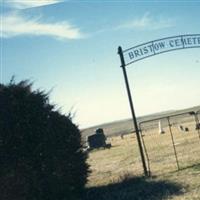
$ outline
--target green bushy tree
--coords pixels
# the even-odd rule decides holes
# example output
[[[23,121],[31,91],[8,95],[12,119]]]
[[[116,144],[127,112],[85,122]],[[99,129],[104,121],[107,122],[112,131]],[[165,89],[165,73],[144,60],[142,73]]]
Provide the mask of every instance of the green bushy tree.
[[[66,116],[55,110],[55,107],[49,103],[48,95],[41,91],[32,91],[32,85],[27,81],[22,81],[18,83],[11,82],[6,85],[0,84],[0,199],[9,200],[65,200],[78,199],[82,191],[87,180],[88,166],[86,163],[86,156],[82,151],[80,131],[77,126],[73,124],[70,116]]]

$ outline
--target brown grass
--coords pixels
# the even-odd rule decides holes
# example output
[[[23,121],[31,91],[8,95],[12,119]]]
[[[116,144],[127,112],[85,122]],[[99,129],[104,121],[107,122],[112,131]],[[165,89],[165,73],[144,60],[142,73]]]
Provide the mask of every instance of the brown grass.
[[[194,129],[194,124],[187,124],[190,130],[189,132],[180,133],[176,127],[172,127],[174,141],[180,168],[182,170],[177,171],[177,167],[171,138],[168,128],[165,129],[166,134],[160,135],[158,134],[156,129],[144,132],[144,137],[143,137],[148,153],[152,175],[156,177],[152,180],[157,181],[167,181],[181,185],[181,194],[177,195],[173,195],[169,194],[165,199],[182,200],[193,200],[200,199],[200,165],[198,165],[200,162],[200,140],[197,133]],[[125,136],[123,140],[119,137],[108,138],[112,145],[112,149],[103,149],[95,150],[89,153],[88,163],[90,164],[92,172],[89,178],[87,188],[102,187],[114,183],[118,183],[120,178],[127,174],[133,177],[137,176],[141,176],[143,172],[138,149],[136,138],[133,134]]]

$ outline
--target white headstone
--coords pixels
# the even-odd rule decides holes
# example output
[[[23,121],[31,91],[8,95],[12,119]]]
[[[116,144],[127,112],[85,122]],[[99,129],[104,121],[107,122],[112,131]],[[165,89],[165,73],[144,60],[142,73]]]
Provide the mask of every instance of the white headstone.
[[[159,130],[159,134],[164,134],[165,132],[163,129],[161,119],[158,124]]]

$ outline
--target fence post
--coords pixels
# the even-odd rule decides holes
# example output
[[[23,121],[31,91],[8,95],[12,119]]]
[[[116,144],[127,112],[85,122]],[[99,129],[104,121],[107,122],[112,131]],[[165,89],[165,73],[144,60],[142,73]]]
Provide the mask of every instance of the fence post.
[[[147,168],[146,165],[145,158],[142,145],[140,137],[140,135],[135,114],[132,98],[129,85],[128,78],[126,71],[124,58],[122,48],[120,47],[118,47],[118,53],[120,57],[121,63],[121,65],[123,72],[125,82],[128,96],[130,107],[132,115],[134,128],[135,128],[136,136],[138,144],[140,154],[142,162],[144,173],[145,176],[148,176]]]
[[[176,150],[174,142],[174,140],[172,132],[171,125],[169,117],[167,117],[168,124],[171,137],[173,147],[174,151],[174,153],[177,165],[178,171],[180,169],[179,166],[179,164]]]
[[[145,142],[143,138],[141,125],[139,122],[139,128],[141,135],[141,139],[144,150],[146,156],[148,171],[148,176],[151,176],[150,162],[148,153]]]
[[[195,115],[196,126],[199,138],[200,140],[200,122],[198,116],[198,112],[196,112]]]

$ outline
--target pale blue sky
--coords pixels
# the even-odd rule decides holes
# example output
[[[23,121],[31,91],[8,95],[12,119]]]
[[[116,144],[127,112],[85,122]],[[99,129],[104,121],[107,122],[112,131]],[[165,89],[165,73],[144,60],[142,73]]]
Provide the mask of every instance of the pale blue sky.
[[[72,107],[76,114],[74,121],[82,127],[92,126],[97,124],[131,117],[123,76],[117,51],[119,44],[125,49],[152,40],[177,35],[193,33],[200,33],[200,1],[93,1],[27,0],[0,0],[1,4],[1,82],[6,83],[10,80],[11,76],[15,75],[17,81],[24,79],[30,79],[35,82],[34,87],[43,89],[47,91],[53,89],[50,96],[52,102],[57,104],[66,114]],[[200,48],[168,52],[135,63],[127,67],[130,84],[137,116],[172,109],[178,109],[193,106],[200,104]]]

